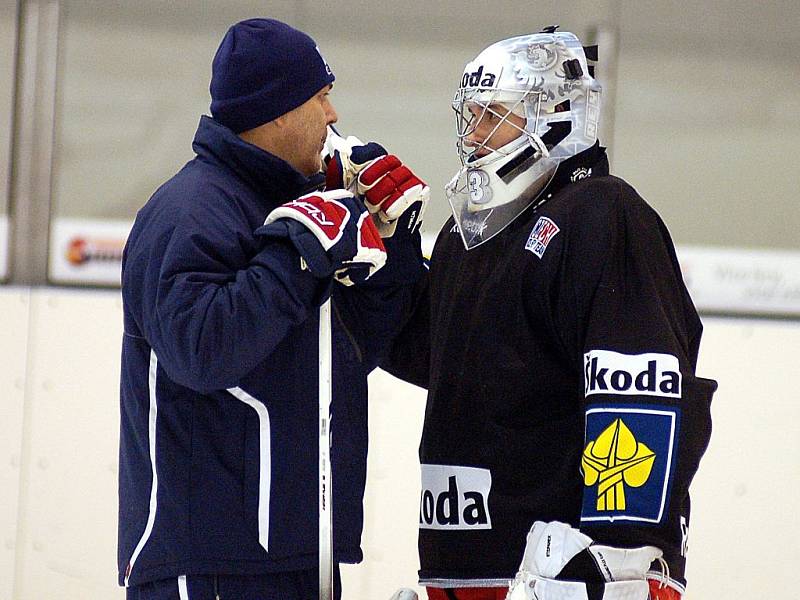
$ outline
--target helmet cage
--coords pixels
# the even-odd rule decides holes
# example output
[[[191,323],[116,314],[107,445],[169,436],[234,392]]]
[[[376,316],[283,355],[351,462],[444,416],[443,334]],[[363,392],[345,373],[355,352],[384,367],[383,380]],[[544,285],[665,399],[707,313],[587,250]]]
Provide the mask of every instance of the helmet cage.
[[[457,90],[452,105],[456,117],[457,149],[462,166],[481,164],[485,165],[509,156],[519,150],[527,142],[543,156],[548,156],[547,149],[536,132],[542,105],[542,94],[540,90],[529,89],[525,91],[499,88],[463,87]],[[498,148],[489,145],[492,138],[504,123],[520,132],[520,136]],[[467,140],[474,132],[483,119],[494,117],[496,122],[490,131],[477,144]],[[524,117],[526,122],[525,127],[520,127],[509,119],[511,114]],[[505,110],[504,114],[495,109],[501,105]],[[488,152],[482,157],[477,156],[483,149]]]

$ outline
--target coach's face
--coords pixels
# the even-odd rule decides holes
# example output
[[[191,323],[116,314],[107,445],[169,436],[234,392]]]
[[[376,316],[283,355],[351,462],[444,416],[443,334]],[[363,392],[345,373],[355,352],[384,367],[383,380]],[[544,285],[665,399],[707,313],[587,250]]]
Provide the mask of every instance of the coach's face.
[[[321,155],[327,135],[327,127],[339,120],[336,111],[330,99],[331,85],[327,86],[301,105],[279,118],[284,121],[283,125],[287,139],[286,157],[282,157],[297,170],[308,177],[321,170]]]
[[[307,177],[313,175],[321,170],[321,155],[327,135],[327,127],[339,119],[330,97],[332,85],[327,85],[307,101],[285,114],[256,128],[239,134],[242,139],[269,152],[285,161],[298,171]]]

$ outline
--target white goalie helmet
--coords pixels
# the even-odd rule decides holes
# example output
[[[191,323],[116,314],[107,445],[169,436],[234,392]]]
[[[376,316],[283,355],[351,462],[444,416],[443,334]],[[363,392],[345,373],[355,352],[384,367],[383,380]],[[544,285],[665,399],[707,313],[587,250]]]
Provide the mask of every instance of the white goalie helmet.
[[[453,104],[457,121],[457,146],[462,166],[446,187],[446,193],[467,250],[481,244],[500,232],[535,201],[552,177],[559,163],[589,148],[596,142],[600,107],[601,87],[592,76],[583,46],[574,34],[549,28],[544,32],[511,38],[492,44],[466,65]],[[504,142],[498,148],[497,139]]]

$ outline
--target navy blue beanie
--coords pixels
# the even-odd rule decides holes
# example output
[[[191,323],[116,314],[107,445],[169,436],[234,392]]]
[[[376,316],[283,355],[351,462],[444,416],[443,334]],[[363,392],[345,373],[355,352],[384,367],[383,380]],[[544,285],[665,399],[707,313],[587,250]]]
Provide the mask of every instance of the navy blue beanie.
[[[301,105],[333,81],[335,77],[319,51],[313,39],[306,34],[279,21],[271,19],[250,19],[235,24],[226,33],[213,60],[210,90],[212,100],[210,108],[213,119],[238,134],[275,119]]]

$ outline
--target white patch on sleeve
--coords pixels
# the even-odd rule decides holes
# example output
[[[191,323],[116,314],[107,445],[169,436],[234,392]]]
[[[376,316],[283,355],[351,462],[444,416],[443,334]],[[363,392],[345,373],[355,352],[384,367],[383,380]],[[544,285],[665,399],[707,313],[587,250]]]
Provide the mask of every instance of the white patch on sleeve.
[[[682,378],[677,357],[669,354],[649,353],[631,355],[605,350],[592,350],[584,354],[584,367],[585,397],[595,394],[630,395],[641,395],[680,398]]]
[[[491,488],[491,472],[487,469],[459,466],[422,464],[421,468],[422,478],[419,525],[420,529],[459,530],[492,529],[488,501]]]

